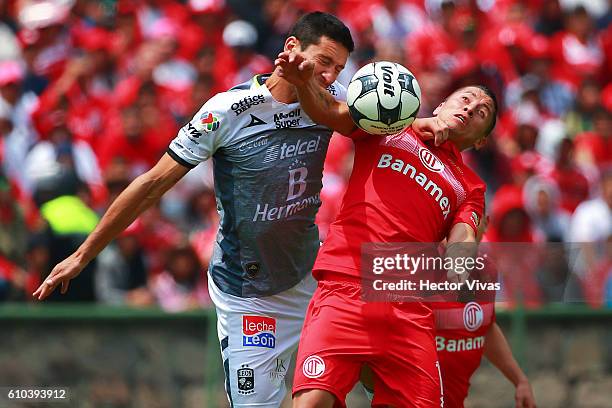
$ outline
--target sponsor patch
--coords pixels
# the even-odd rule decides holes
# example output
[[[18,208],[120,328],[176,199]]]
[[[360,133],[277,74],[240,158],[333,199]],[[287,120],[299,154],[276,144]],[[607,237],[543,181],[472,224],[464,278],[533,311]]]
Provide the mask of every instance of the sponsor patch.
[[[243,364],[237,371],[237,375],[238,393],[243,395],[254,394],[254,370],[247,365],[249,364]]]
[[[250,347],[254,347],[275,348],[276,338],[275,336],[276,332],[276,319],[262,316],[243,315],[243,346]]]
[[[265,96],[260,94],[261,95],[250,96],[246,96],[246,97],[231,105],[231,108],[237,116],[251,108],[253,106],[258,105],[265,102]]]
[[[275,367],[269,373],[269,378],[271,383],[275,385],[280,385],[284,379],[287,373],[288,363],[287,361],[276,357],[275,362]]]
[[[301,119],[301,109],[297,108],[287,113],[283,112],[278,113],[274,114],[274,120],[276,129],[288,128],[299,127]]]
[[[202,125],[204,126],[203,130],[206,132],[210,132],[215,131],[219,128],[220,124],[220,122],[217,116],[210,112],[203,112],[200,116],[200,120]]]
[[[196,129],[196,128],[190,121],[183,129],[183,130],[190,140],[191,140],[197,144],[198,140],[202,135],[202,133]]]

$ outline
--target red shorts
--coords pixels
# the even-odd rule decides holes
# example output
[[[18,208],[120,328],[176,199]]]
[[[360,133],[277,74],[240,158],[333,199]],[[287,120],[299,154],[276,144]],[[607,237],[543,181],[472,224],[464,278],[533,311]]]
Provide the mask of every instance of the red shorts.
[[[345,407],[346,396],[358,381],[362,365],[366,364],[376,373],[373,406],[420,407],[441,407],[442,392],[434,336],[434,317],[431,309],[424,304],[415,302],[397,303],[365,302],[361,299],[359,283],[320,281],[309,306],[304,324],[297,357],[293,393],[310,389],[322,389],[330,392],[337,397],[336,407]]]

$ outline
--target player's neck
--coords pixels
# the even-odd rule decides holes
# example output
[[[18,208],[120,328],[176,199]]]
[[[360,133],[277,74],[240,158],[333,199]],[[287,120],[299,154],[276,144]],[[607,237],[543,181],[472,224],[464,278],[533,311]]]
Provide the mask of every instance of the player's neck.
[[[276,101],[287,104],[294,103],[298,101],[297,94],[293,85],[292,86],[289,82],[277,75],[276,71],[274,71],[271,76],[267,79],[265,83],[272,96]]]

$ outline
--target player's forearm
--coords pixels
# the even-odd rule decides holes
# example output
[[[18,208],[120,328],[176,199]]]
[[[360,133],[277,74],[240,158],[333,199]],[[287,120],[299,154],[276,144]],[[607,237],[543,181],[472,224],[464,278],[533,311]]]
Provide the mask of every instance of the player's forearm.
[[[488,331],[485,342],[485,349],[484,353],[488,360],[500,370],[504,376],[516,386],[519,383],[527,380],[527,378],[522,370],[513,356],[509,345],[500,327],[495,322]]]
[[[301,106],[311,119],[317,123],[328,127],[344,135],[348,135],[354,131],[355,126],[350,116],[346,103],[337,101],[327,90],[322,88],[313,78],[304,85],[296,87]]]
[[[477,258],[478,246],[474,232],[467,224],[459,223],[452,228],[448,236],[444,257],[458,261],[451,264],[459,266],[453,269],[449,269],[447,275],[448,279],[452,282],[465,282],[468,278],[474,266],[468,267],[474,263],[468,264],[460,260],[473,259]]]
[[[156,173],[150,171],[135,179],[115,200],[104,215],[95,229],[77,250],[75,256],[82,265],[86,265],[95,257],[115,238],[143,212],[157,202],[165,192],[175,184],[178,179],[164,177],[164,173]]]

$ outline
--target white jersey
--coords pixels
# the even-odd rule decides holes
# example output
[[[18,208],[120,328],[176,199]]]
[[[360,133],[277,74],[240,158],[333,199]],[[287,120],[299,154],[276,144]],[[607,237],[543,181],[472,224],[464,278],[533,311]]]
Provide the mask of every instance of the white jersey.
[[[298,103],[285,104],[275,100],[265,84],[266,75],[258,75],[248,82],[211,98],[179,133],[170,146],[168,152],[174,159],[190,168],[209,158],[213,158],[215,187],[220,225],[209,270],[213,280],[221,291],[240,297],[258,297],[274,295],[294,286],[310,273],[319,247],[318,231],[314,221],[319,206],[323,165],[332,130],[316,124],[307,116]],[[327,91],[343,101],[346,90],[335,82]]]

